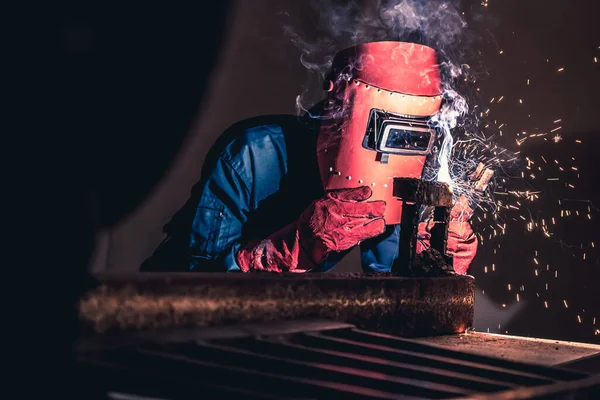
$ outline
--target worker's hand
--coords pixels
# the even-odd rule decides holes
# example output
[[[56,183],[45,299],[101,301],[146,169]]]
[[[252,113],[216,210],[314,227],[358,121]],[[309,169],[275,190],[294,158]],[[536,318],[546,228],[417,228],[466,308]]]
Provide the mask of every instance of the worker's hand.
[[[386,203],[382,201],[367,201],[373,193],[368,186],[359,188],[338,190],[330,192],[322,198],[315,201],[305,210],[297,221],[264,239],[248,243],[240,249],[236,255],[237,262],[243,272],[257,271],[280,272],[304,272],[322,264],[330,252],[338,252],[346,250],[365,240],[384,233],[385,227],[384,215]]]
[[[312,261],[316,264],[322,263],[330,252],[340,252],[351,248],[360,242],[379,235],[385,231],[385,222],[383,218],[386,206],[385,201],[367,201],[372,195],[371,189],[366,186],[357,188],[337,190],[329,192],[324,198],[315,201],[302,215],[298,221],[299,226],[301,245],[309,254]]]
[[[470,225],[469,220],[473,212],[469,206],[466,197],[461,196],[452,208],[448,225],[447,253],[453,256],[453,264],[455,272],[459,274],[466,274],[477,251],[478,241]],[[418,232],[419,239],[417,249],[418,253],[430,247],[430,232],[433,225],[433,220],[419,223]]]

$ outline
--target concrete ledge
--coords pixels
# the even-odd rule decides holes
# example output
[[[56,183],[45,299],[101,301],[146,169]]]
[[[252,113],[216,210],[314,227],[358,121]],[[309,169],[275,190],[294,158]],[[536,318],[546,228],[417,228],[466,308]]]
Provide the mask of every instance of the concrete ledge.
[[[463,332],[472,325],[474,310],[474,279],[469,276],[458,276],[427,278],[409,278],[383,274],[370,275],[356,274],[233,274],[215,273],[163,274],[158,273],[113,276],[98,275],[78,304],[82,334],[100,334],[112,332],[201,327],[257,322],[264,322],[318,317],[349,323],[363,329],[409,337],[428,336]]]

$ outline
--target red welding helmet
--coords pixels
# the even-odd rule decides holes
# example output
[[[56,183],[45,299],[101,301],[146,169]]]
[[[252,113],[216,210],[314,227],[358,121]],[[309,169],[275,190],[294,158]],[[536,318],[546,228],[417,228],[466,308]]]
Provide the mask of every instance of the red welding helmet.
[[[398,201],[392,195],[394,177],[421,178],[426,157],[430,152],[436,133],[430,123],[431,117],[439,111],[442,99],[441,80],[435,51],[427,46],[411,43],[386,41],[368,43],[349,48],[336,54],[330,72],[323,87],[328,91],[317,149],[321,177],[325,190],[370,186],[373,192],[372,200],[385,200],[388,204],[385,216],[386,224],[400,224],[401,207],[389,206]]]

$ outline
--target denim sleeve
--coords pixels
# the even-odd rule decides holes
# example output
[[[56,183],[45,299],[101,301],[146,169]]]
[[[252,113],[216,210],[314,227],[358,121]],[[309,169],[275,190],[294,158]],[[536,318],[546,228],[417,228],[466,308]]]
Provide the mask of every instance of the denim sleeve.
[[[203,185],[202,194],[196,209],[189,240],[190,270],[199,271],[215,271],[226,272],[241,271],[235,257],[241,246],[242,229],[248,221],[249,216],[261,201],[279,190],[280,182],[286,173],[287,155],[282,129],[277,125],[266,125],[246,130],[239,138],[232,141],[223,151],[210,171]]]
[[[390,272],[393,263],[398,258],[400,231],[400,224],[387,226],[385,232],[381,235],[375,238],[362,242],[360,246],[361,250],[361,254],[362,268],[364,272]]]
[[[240,247],[239,238],[241,237],[242,227],[250,210],[250,195],[249,186],[242,175],[234,168],[226,157],[221,156],[210,175],[206,180],[196,211],[192,224],[189,244],[190,270],[199,271],[239,271],[235,256]]]

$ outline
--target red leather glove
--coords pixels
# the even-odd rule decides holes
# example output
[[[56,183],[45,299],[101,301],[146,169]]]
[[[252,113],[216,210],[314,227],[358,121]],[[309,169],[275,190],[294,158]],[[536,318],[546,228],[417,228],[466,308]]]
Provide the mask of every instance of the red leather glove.
[[[448,227],[447,253],[453,256],[454,268],[455,272],[463,275],[467,273],[469,267],[477,252],[478,241],[468,221],[473,212],[469,206],[466,198],[462,195],[459,200],[454,206],[450,214],[450,219]],[[430,230],[433,225],[432,221],[419,223],[418,234],[419,238],[417,246],[417,254],[430,247]]]
[[[373,193],[369,187],[346,189],[329,192],[324,198],[316,200],[303,213],[297,221],[287,226],[278,232],[261,241],[252,242],[243,247],[235,256],[242,272],[261,271],[282,272],[287,271],[302,272],[322,264],[330,252],[339,252],[349,249],[362,241],[382,234],[385,229],[384,213],[386,205],[384,201],[367,202]]]

